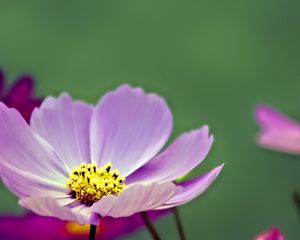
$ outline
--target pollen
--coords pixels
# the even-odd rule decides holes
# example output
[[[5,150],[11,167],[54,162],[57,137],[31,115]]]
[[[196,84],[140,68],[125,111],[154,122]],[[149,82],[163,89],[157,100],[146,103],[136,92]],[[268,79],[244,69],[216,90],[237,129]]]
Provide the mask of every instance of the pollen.
[[[73,168],[70,174],[67,182],[67,186],[71,189],[70,195],[85,204],[90,205],[100,200],[103,196],[113,195],[117,196],[124,190],[125,186],[125,178],[121,176],[119,171],[116,169],[112,169],[112,165],[109,161],[105,166],[98,168],[96,163],[94,162],[90,164],[83,163],[78,167]]]

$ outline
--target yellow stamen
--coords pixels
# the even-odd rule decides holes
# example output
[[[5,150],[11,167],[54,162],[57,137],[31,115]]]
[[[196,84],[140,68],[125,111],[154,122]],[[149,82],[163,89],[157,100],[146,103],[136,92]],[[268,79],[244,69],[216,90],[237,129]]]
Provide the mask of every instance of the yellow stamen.
[[[125,188],[125,183],[124,185],[125,178],[121,176],[117,169],[112,169],[112,165],[109,161],[104,167],[98,168],[96,163],[94,162],[90,164],[83,163],[78,167],[73,168],[70,174],[69,178],[67,182],[67,186],[71,189],[71,195],[78,200],[87,205],[91,205],[99,200],[104,196],[110,195],[114,195],[118,196],[121,191]]]

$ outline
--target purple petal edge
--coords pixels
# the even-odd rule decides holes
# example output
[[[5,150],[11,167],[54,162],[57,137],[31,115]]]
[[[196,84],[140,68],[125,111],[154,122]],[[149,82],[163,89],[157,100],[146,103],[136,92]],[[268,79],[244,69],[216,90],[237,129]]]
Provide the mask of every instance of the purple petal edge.
[[[188,180],[178,183],[177,186],[183,187],[182,191],[177,193],[162,206],[157,208],[158,209],[164,209],[174,207],[180,205],[182,205],[194,199],[205,191],[214,181],[217,177],[221,171],[224,165],[224,162],[223,164],[218,166],[209,172],[201,176]]]

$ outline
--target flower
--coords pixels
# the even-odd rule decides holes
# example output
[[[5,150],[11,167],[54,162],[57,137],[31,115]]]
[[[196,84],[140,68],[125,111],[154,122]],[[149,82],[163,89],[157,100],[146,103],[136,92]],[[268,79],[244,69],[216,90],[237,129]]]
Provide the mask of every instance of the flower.
[[[206,190],[223,168],[222,164],[204,175],[178,183],[173,182],[179,177],[186,174],[202,162],[208,153],[213,141],[213,137],[209,135],[207,126],[180,136],[166,150],[158,153],[166,142],[170,134],[172,126],[172,115],[164,100],[155,94],[147,94],[141,89],[124,85],[105,95],[95,107],[79,101],[73,101],[68,94],[62,94],[56,99],[52,97],[46,98],[39,109],[35,109],[30,120],[29,127],[16,110],[7,108],[4,104],[0,104],[0,174],[7,187],[19,197],[21,206],[31,210],[40,215],[57,217],[63,220],[74,221],[83,224],[97,224],[101,216],[126,217],[142,211],[167,209],[187,203]]]
[[[284,115],[275,109],[265,105],[260,105],[262,106],[257,107],[255,114],[256,119],[261,128],[261,131],[258,138],[257,142],[264,147],[289,153],[300,154],[300,124]]]
[[[56,218],[47,217],[43,217],[33,214],[27,214],[23,216],[4,216],[0,217],[0,240],[13,240],[17,239],[28,240],[38,239],[49,240],[84,240],[88,238],[89,232],[89,226],[85,225],[80,225],[74,222],[68,222],[62,221]],[[131,216],[123,218],[116,218],[106,217],[100,220],[100,223],[97,232],[96,239],[107,240],[112,240],[125,235],[135,232],[143,227],[143,222],[139,214],[135,214]],[[152,220],[156,220],[160,217],[164,216],[168,211],[166,209],[161,211],[151,211],[147,213]]]
[[[24,75],[20,76],[7,92],[4,91],[5,87],[5,77],[4,73],[0,68],[0,100],[8,106],[17,109],[28,123],[32,112],[34,108],[39,106],[41,104],[42,100],[33,96],[34,88],[34,81],[32,77],[28,75]]]
[[[43,217],[33,214],[28,213],[23,216],[4,216],[0,217],[0,239],[6,240],[23,238],[24,240],[41,239],[49,240],[52,239],[75,240],[86,239],[89,233],[89,229],[86,225],[82,226],[74,222],[65,222],[55,218]],[[30,116],[34,108],[39,106],[43,100],[33,97],[32,95],[34,87],[34,81],[32,77],[28,75],[21,75],[7,93],[3,92],[5,85],[5,77],[4,73],[0,68],[0,87],[1,101],[10,107],[14,107],[29,123]],[[104,239],[114,239],[118,236],[128,234],[143,227],[143,222],[138,214],[131,215],[133,216],[122,218],[116,218],[106,217],[101,219],[99,228],[97,231],[97,237]],[[151,219],[154,220],[166,214],[168,210],[161,210],[159,211],[149,211],[148,214]],[[36,226],[38,225],[43,227],[38,228]],[[14,230],[18,227],[18,231]]]
[[[283,234],[279,228],[274,227],[269,229],[266,232],[262,233],[254,239],[259,240],[285,240],[285,236],[284,238]]]

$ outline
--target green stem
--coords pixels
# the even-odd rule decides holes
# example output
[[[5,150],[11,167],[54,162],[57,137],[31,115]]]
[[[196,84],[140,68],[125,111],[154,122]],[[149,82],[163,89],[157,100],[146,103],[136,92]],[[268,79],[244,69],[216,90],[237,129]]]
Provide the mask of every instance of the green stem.
[[[153,225],[146,212],[141,212],[140,215],[144,223],[151,235],[153,239],[154,240],[161,240],[161,239],[158,233],[155,229]]]
[[[90,225],[90,229],[89,240],[95,240],[97,226],[95,225]]]
[[[177,229],[181,240],[185,240],[186,239],[185,236],[183,226],[181,222],[179,212],[177,208],[175,206],[172,210],[173,214],[175,218]]]
[[[300,215],[300,194],[296,191],[294,191],[293,195],[293,199],[296,206],[298,210],[298,211]]]

